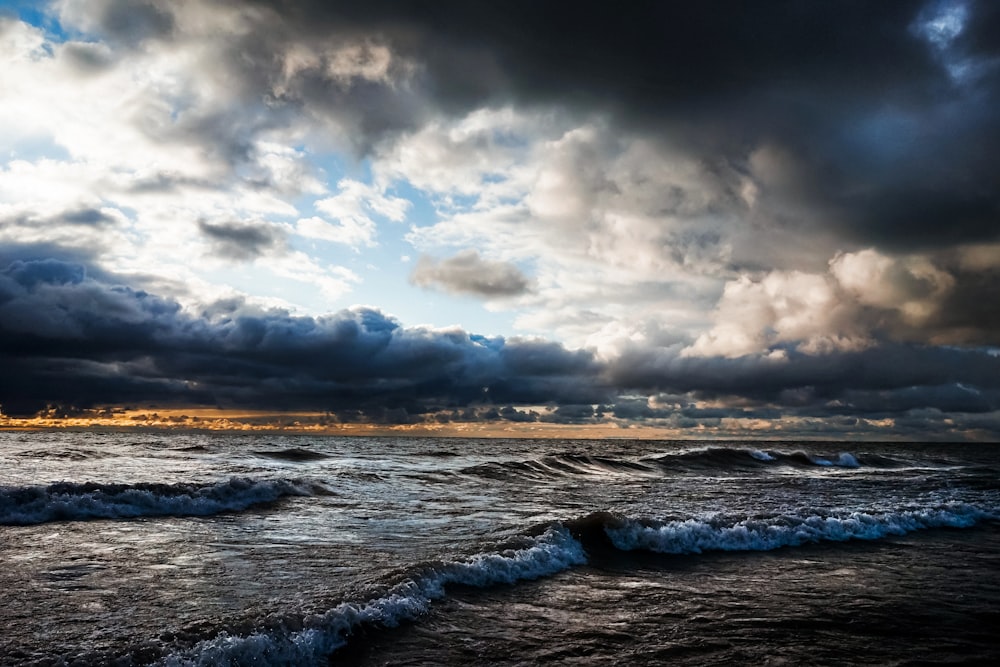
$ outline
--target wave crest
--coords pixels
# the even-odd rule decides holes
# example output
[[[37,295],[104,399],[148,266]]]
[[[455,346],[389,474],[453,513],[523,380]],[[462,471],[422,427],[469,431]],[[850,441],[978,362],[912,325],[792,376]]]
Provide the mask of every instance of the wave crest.
[[[59,482],[45,486],[0,487],[0,525],[32,525],[55,521],[130,518],[145,516],[197,516],[244,510],[253,505],[272,502],[287,496],[308,496],[323,492],[318,484],[299,480],[234,477],[218,483],[201,485],[183,483],[167,484],[147,483],[125,484]]]
[[[539,480],[592,475],[619,475],[656,474],[655,468],[629,460],[608,457],[572,454],[556,454],[522,461],[488,462],[461,469],[460,474],[503,480],[515,478]]]
[[[958,503],[946,506],[879,513],[854,512],[843,516],[806,516],[788,515],[759,519],[748,519],[730,523],[724,521],[692,519],[659,523],[625,518],[613,525],[606,525],[605,530],[614,547],[622,551],[643,550],[671,554],[694,554],[706,551],[763,551],[826,541],[873,540],[893,535],[902,535],[919,530],[935,528],[965,528],[998,516],[973,506]]]
[[[788,453],[784,452],[722,447],[713,447],[658,455],[637,460],[599,456],[572,454],[559,454],[519,461],[494,461],[478,464],[455,471],[459,474],[499,480],[521,480],[538,481],[584,476],[656,476],[666,474],[697,474],[733,471],[750,472],[776,467],[815,468],[833,468],[896,467],[899,463],[885,457],[863,457],[863,463],[856,455],[847,452],[824,456],[798,451]]]
[[[708,469],[755,469],[767,466],[824,467],[858,468],[863,465],[856,455],[844,451],[836,456],[822,456],[801,451],[787,453],[769,450],[720,447],[714,447],[666,454],[642,460],[666,470],[702,472]],[[865,457],[865,466],[889,467],[896,462],[884,457]]]

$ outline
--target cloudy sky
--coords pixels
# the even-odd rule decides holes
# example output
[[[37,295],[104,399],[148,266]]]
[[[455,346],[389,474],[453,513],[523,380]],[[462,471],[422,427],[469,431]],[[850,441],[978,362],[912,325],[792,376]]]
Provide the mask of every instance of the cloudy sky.
[[[686,435],[1000,440],[1000,3],[984,0],[766,2],[335,2],[320,0],[16,0],[0,2],[0,401],[6,417],[113,407],[321,411],[334,422],[394,424],[592,425]]]

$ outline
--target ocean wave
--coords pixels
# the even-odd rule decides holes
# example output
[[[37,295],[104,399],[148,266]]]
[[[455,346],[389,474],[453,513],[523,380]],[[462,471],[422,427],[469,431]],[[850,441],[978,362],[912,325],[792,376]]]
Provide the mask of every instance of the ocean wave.
[[[184,452],[199,453],[206,452],[210,451],[208,447],[204,445],[191,445],[189,446],[179,447],[173,448],[172,447],[173,451]]]
[[[695,554],[707,551],[763,551],[829,541],[872,540],[935,528],[967,528],[985,520],[999,518],[996,513],[963,503],[953,503],[942,506],[906,509],[894,512],[854,512],[838,516],[789,514],[771,517],[746,519],[734,522],[723,519],[693,519],[663,522],[623,519],[612,521],[603,528],[614,547],[622,551],[642,550],[670,554]]]
[[[633,461],[608,457],[570,454],[558,454],[522,461],[489,462],[461,469],[458,474],[470,475],[501,480],[516,478],[540,480],[588,475],[608,475],[653,474],[657,472],[653,467]]]
[[[841,468],[848,469],[864,467],[888,468],[897,467],[901,463],[885,457],[858,456],[848,452],[823,456],[802,451],[786,452],[717,447],[658,455],[637,460],[624,458],[571,454],[559,454],[519,461],[493,461],[462,468],[458,474],[505,481],[558,479],[575,476],[632,475],[648,476],[665,474],[747,472],[776,467],[823,468]]]
[[[330,458],[328,455],[317,451],[305,449],[300,447],[296,447],[279,450],[270,450],[254,451],[253,453],[258,456],[280,460],[295,462],[300,462],[320,460]]]
[[[955,503],[933,507],[902,509],[895,512],[873,513],[856,512],[835,516],[811,515],[784,515],[740,520],[720,518],[662,522],[601,512],[537,527],[523,545],[490,553],[483,553],[461,560],[414,567],[406,579],[366,602],[341,604],[321,614],[310,616],[292,624],[293,630],[274,629],[242,635],[224,633],[164,656],[156,664],[162,667],[190,667],[216,665],[328,665],[332,654],[350,643],[353,636],[364,636],[363,630],[393,628],[425,615],[434,601],[445,598],[449,584],[485,588],[547,577],[584,564],[601,552],[646,551],[669,554],[697,554],[708,551],[761,551],[827,541],[870,540],[932,528],[967,528],[1000,515],[971,505]]]
[[[802,451],[784,452],[771,450],[717,447],[713,447],[651,457],[641,460],[668,470],[702,472],[708,469],[754,469],[769,466],[821,467],[856,468],[863,467],[895,467],[899,463],[887,457],[860,457],[848,452],[823,456]]]
[[[0,525],[32,525],[55,521],[130,518],[145,516],[197,516],[244,510],[253,505],[272,502],[287,496],[309,496],[328,492],[318,483],[300,480],[276,479],[257,479],[234,477],[214,484],[169,484],[147,483],[123,484],[59,482],[45,486],[0,487]]]
[[[233,636],[225,633],[200,643],[188,650],[169,655],[156,664],[171,667],[260,664],[265,665],[326,665],[328,655],[347,644],[351,633],[364,626],[393,627],[423,615],[434,600],[444,597],[447,585],[483,587],[541,578],[587,562],[581,543],[573,538],[565,527],[552,526],[525,546],[496,553],[480,554],[467,559],[426,566],[420,573],[391,588],[386,594],[360,604],[344,603],[324,613],[303,619],[303,629],[288,633],[274,632],[257,632],[244,636]]]
[[[18,452],[13,453],[13,456],[26,459],[51,459],[73,461],[79,461],[109,458],[116,455],[109,452],[92,449],[71,447],[62,449],[51,449],[47,450],[34,448]]]

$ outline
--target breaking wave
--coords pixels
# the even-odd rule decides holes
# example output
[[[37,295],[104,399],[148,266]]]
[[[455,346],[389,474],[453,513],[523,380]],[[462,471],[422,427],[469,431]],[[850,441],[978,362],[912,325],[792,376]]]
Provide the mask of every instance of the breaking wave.
[[[489,462],[464,468],[458,472],[462,474],[501,480],[512,478],[542,479],[581,475],[626,474],[656,474],[656,468],[639,462],[607,457],[570,454],[560,454],[523,461]]]
[[[623,552],[638,550],[669,554],[696,554],[708,551],[762,551],[828,541],[871,540],[933,528],[966,528],[987,520],[997,520],[998,513],[966,504],[952,504],[879,513],[854,512],[837,516],[788,514],[746,519],[692,519],[680,521],[655,521],[601,512],[538,527],[520,547],[479,554],[462,560],[425,565],[412,570],[409,577],[378,596],[361,603],[343,603],[325,612],[304,618],[291,629],[257,631],[243,636],[223,633],[161,658],[156,664],[165,667],[187,667],[217,665],[329,665],[330,656],[350,642],[353,635],[365,636],[362,630],[394,627],[425,615],[434,601],[445,597],[448,585],[463,585],[483,588],[546,577],[588,562],[589,558],[602,551]]]
[[[499,480],[523,479],[534,480],[555,479],[573,476],[602,475],[634,475],[693,474],[741,472],[787,467],[807,469],[828,468],[852,469],[857,468],[898,468],[904,463],[885,457],[868,455],[860,456],[847,452],[822,456],[801,451],[785,452],[720,447],[694,450],[635,459],[569,454],[550,455],[522,461],[488,462],[464,468],[455,472],[459,474]]]
[[[643,461],[669,470],[687,470],[702,472],[708,469],[749,469],[770,466],[820,467],[858,468],[863,466],[870,467],[893,467],[896,462],[885,457],[862,457],[861,461],[855,454],[844,452],[834,455],[822,456],[801,451],[783,452],[770,450],[729,448],[717,447],[667,454],[645,459]]]
[[[259,664],[264,665],[316,665],[325,663],[327,656],[347,644],[353,631],[364,626],[394,627],[425,614],[432,602],[445,596],[445,586],[454,584],[483,587],[541,578],[587,562],[582,546],[564,527],[553,526],[522,548],[477,555],[465,560],[426,566],[422,572],[394,586],[384,595],[360,604],[344,603],[322,614],[303,618],[302,629],[287,633],[273,632],[258,632],[245,636],[233,636],[225,633],[200,643],[189,649],[166,657],[156,664],[171,667]]]
[[[287,496],[308,496],[323,493],[325,489],[317,483],[299,480],[234,478],[213,484],[191,484],[185,483],[165,484],[149,483],[121,484],[60,482],[44,486],[0,487],[0,525],[32,525],[55,521],[130,518],[145,516],[197,516],[244,510],[254,505],[272,502]]]
[[[967,528],[985,520],[998,518],[996,514],[967,504],[956,503],[940,507],[916,508],[893,512],[874,513],[856,512],[841,516],[810,515],[806,516],[790,515],[729,521],[725,519],[669,521],[663,522],[623,519],[605,527],[605,532],[615,548],[624,551],[640,549],[665,554],[695,554],[707,551],[763,551],[829,541],[872,540],[935,528]]]

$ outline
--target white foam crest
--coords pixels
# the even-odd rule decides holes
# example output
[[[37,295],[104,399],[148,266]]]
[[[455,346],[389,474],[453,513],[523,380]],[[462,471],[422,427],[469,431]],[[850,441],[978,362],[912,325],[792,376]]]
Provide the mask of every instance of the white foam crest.
[[[129,518],[143,516],[178,516],[209,515],[227,511],[239,511],[256,504],[271,502],[285,496],[313,495],[314,487],[305,482],[281,479],[255,479],[234,477],[219,483],[206,485],[182,484],[146,484],[58,483],[42,486],[0,488],[0,525],[31,525],[53,521],[104,518]]]
[[[203,667],[221,665],[325,665],[329,655],[347,643],[352,632],[361,625],[376,625],[393,627],[426,613],[432,602],[443,597],[448,584],[457,584],[484,587],[544,577],[586,562],[585,550],[564,526],[550,528],[525,548],[473,556],[465,560],[441,564],[395,586],[386,595],[360,604],[344,603],[322,614],[305,618],[304,629],[290,633],[262,632],[240,637],[223,634],[200,643],[189,650],[168,656],[156,664],[166,667]]]
[[[751,457],[757,460],[764,462],[770,462],[776,460],[774,456],[765,451],[759,450],[751,450],[749,453]]]
[[[696,520],[674,521],[659,525],[649,525],[633,520],[625,520],[624,525],[606,528],[606,532],[616,548],[627,551],[640,549],[669,554],[688,554],[706,551],[762,551],[825,541],[843,541],[855,539],[872,540],[892,535],[901,535],[923,529],[947,527],[968,527],[986,519],[998,518],[996,514],[965,504],[958,503],[947,506],[878,513],[854,512],[844,516],[808,516],[786,515],[765,519],[748,519],[727,525],[713,520]]]

